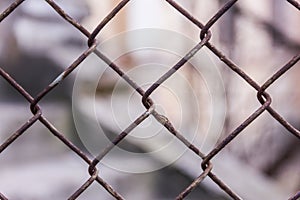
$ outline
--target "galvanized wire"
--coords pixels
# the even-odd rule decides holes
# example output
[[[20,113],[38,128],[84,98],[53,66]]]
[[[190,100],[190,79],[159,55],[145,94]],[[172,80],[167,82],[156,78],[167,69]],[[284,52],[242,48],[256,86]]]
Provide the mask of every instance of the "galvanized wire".
[[[102,29],[125,7],[130,0],[122,0],[99,24],[91,33],[82,25],[74,19],[52,0],[46,0],[50,7],[54,9],[58,14],[62,18],[82,33],[87,38],[87,46],[85,51],[67,68],[54,80],[35,97],[33,97],[21,86],[4,70],[0,66],[0,75],[18,92],[30,103],[30,109],[32,113],[32,117],[18,129],[7,138],[0,146],[0,155],[10,145],[18,139],[21,135],[26,134],[26,130],[39,120],[49,131],[83,160],[87,163],[87,169],[91,177],[85,182],[71,195],[69,199],[75,199],[87,190],[92,184],[96,182],[102,186],[110,195],[116,199],[125,199],[115,189],[98,174],[101,168],[96,165],[110,152],[112,148],[127,137],[137,126],[151,115],[175,137],[185,145],[193,152],[202,159],[202,165],[203,172],[187,187],[175,199],[183,199],[188,195],[205,179],[209,178],[233,199],[241,199],[241,197],[221,180],[218,175],[213,173],[213,163],[212,159],[240,134],[248,126],[259,116],[266,111],[276,120],[292,134],[300,140],[300,132],[281,116],[276,110],[271,107],[272,100],[270,95],[266,91],[277,79],[283,75],[297,63],[300,59],[300,53],[292,58],[273,75],[261,85],[254,80],[232,61],[220,50],[211,43],[210,39],[212,35],[211,28],[227,11],[234,7],[238,0],[230,0],[217,11],[215,15],[210,18],[206,24],[202,23],[181,6],[175,0],[165,0],[169,4],[192,23],[198,27],[200,39],[197,45],[193,48],[171,68],[145,91],[127,75],[121,68],[102,52],[96,49],[98,43],[96,37],[100,34]],[[151,94],[164,82],[180,69],[187,62],[203,47],[208,49],[226,65],[230,70],[236,74],[257,91],[257,98],[261,105],[243,122],[239,126],[220,142],[206,155],[201,152],[199,148],[190,142],[174,127],[169,119],[155,110],[155,103],[151,98]],[[95,157],[91,158],[70,141],[47,120],[39,103],[46,96],[58,85],[62,83],[92,52],[102,60],[130,85],[142,98],[142,102],[145,107],[145,111],[112,141],[111,145],[107,147]],[[5,10],[0,15],[0,22],[10,15],[25,0],[16,0]],[[299,3],[294,0],[287,0],[290,4],[299,10]],[[289,199],[295,200],[300,197],[299,192]],[[0,198],[4,200],[9,199],[0,192]]]

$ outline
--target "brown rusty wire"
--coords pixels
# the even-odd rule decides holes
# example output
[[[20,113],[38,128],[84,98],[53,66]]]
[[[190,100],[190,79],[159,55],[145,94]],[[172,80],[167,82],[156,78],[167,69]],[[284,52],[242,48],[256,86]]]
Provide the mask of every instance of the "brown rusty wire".
[[[298,200],[300,197],[300,191],[299,191],[292,197],[288,199],[290,200]]]
[[[212,159],[232,141],[237,136],[259,116],[266,111],[293,135],[300,139],[300,132],[271,107],[272,100],[270,95],[266,92],[267,88],[283,75],[299,61],[300,55],[296,55],[272,76],[261,86],[257,83],[209,41],[212,35],[210,28],[229,10],[233,7],[238,0],[230,0],[217,11],[215,15],[210,18],[206,24],[202,23],[181,6],[175,0],[166,0],[166,2],[199,28],[200,42],[145,91],[128,76],[121,68],[102,52],[96,49],[97,45],[97,37],[101,31],[126,5],[131,0],[122,0],[99,24],[91,33],[83,26],[69,15],[57,4],[52,0],[45,0],[58,14],[62,18],[81,32],[87,39],[87,49],[67,68],[54,80],[35,97],[33,97],[23,88],[6,72],[0,66],[0,75],[18,92],[29,102],[32,115],[24,124],[7,138],[0,146],[0,155],[5,149],[22,135],[26,133],[26,130],[38,121],[46,127],[49,131],[83,160],[88,164],[87,166],[90,177],[75,192],[69,196],[71,200],[76,199],[84,192],[95,182],[101,185],[110,195],[116,199],[124,199],[112,186],[100,177],[97,165],[106,155],[116,145],[120,142],[142,122],[151,115],[175,137],[185,145],[193,152],[203,160],[201,164],[203,171],[197,178],[176,197],[176,199],[183,199],[193,191],[204,179],[208,177],[225,192],[234,199],[241,199],[238,194],[231,189],[217,175],[212,172],[213,168]],[[172,124],[168,118],[155,110],[155,104],[151,98],[151,94],[164,82],[169,78],[198,52],[202,47],[206,47],[216,56],[230,69],[257,91],[257,99],[262,105],[234,130],[206,155],[201,152],[198,147],[189,142]],[[37,104],[77,68],[79,64],[85,60],[92,53],[102,60],[130,85],[142,98],[142,102],[146,110],[111,142],[111,144],[95,157],[91,158],[69,140],[60,132],[43,115],[42,108]],[[5,10],[0,15],[0,22],[10,15],[25,0],[16,0]],[[300,7],[298,2],[294,0],[286,0],[293,6],[300,11]],[[289,199],[294,200],[300,198],[300,191]],[[7,197],[0,193],[0,199],[7,200]]]

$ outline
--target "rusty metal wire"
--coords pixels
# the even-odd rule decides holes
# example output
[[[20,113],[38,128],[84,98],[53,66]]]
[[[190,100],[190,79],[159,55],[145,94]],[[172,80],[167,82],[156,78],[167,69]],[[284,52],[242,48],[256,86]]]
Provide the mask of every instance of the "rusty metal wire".
[[[145,91],[128,76],[123,72],[121,68],[109,58],[97,49],[97,37],[101,31],[126,5],[131,0],[122,0],[99,24],[91,33],[83,26],[69,15],[57,4],[52,0],[46,0],[50,7],[54,9],[61,17],[73,26],[87,38],[87,46],[85,51],[67,68],[53,81],[34,98],[5,71],[0,66],[0,75],[18,92],[30,103],[30,109],[32,113],[32,117],[18,129],[10,135],[8,139],[1,144],[0,149],[0,155],[7,147],[24,134],[26,130],[38,121],[39,121],[55,136],[81,158],[86,162],[90,178],[77,189],[68,199],[75,199],[95,182],[99,183],[110,195],[116,199],[124,199],[111,185],[101,178],[97,164],[109,153],[112,148],[120,142],[142,122],[151,115],[174,136],[190,149],[193,152],[202,159],[202,165],[203,172],[181,193],[175,199],[183,199],[193,191],[204,179],[209,178],[233,199],[241,199],[238,194],[227,186],[218,176],[212,172],[213,166],[212,159],[240,134],[242,134],[243,130],[259,116],[266,111],[293,135],[300,140],[300,131],[295,128],[270,106],[272,102],[271,96],[267,92],[268,87],[295,65],[300,59],[300,53],[293,57],[262,85],[259,84],[248,75],[216,47],[210,41],[212,35],[211,28],[226,12],[234,6],[238,0],[231,0],[221,7],[214,16],[210,18],[206,24],[200,22],[186,10],[173,0],[166,0],[166,2],[199,28],[200,42],[193,48],[171,68]],[[198,147],[191,143],[174,127],[169,119],[155,110],[154,102],[151,99],[151,94],[197,53],[200,49],[205,47],[208,48],[217,57],[233,72],[235,73],[257,91],[257,99],[262,105],[225,138],[220,142],[206,155],[201,152]],[[134,121],[112,141],[112,143],[95,157],[91,158],[77,147],[52,125],[43,114],[43,109],[39,106],[39,102],[77,68],[79,64],[85,60],[92,52],[101,59],[141,95],[143,104],[145,107],[145,112]],[[4,11],[0,15],[0,23],[15,10],[25,0],[16,0]],[[294,0],[287,0],[290,4],[300,11],[299,3]],[[300,195],[299,192],[290,198],[292,200],[298,199]],[[0,192],[0,199],[6,200],[7,198]]]
[[[289,198],[289,200],[296,200],[300,198],[300,191],[296,193],[293,197]]]

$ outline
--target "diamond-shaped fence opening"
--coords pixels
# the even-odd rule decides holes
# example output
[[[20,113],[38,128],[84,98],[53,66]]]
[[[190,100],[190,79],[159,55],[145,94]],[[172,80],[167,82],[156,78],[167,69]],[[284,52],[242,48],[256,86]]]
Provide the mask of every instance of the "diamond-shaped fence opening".
[[[208,1],[133,1],[93,1],[79,2],[45,0],[45,1],[0,1],[0,40],[1,109],[0,134],[0,199],[59,199],[63,198],[74,199],[233,199],[299,199],[299,157],[300,119],[295,113],[299,107],[299,95],[297,91],[300,54],[300,42],[298,26],[299,22],[299,2],[292,0],[253,2],[248,0]],[[7,127],[22,118],[22,125],[18,122],[11,133],[7,133]],[[206,23],[197,17],[209,12]],[[191,25],[196,25],[198,33],[195,38]],[[58,144],[47,138],[45,134],[57,139]],[[103,29],[110,37],[101,37]],[[32,113],[30,117],[21,118],[28,115],[23,109]],[[174,12],[166,13],[166,6]],[[8,24],[4,22],[13,15]],[[292,68],[293,74],[286,73]],[[285,110],[283,114],[277,110]]]

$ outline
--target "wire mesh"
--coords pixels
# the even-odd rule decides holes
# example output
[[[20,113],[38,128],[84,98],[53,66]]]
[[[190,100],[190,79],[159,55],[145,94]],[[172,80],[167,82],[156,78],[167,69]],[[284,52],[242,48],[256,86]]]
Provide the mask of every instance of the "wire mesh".
[[[262,113],[267,112],[293,135],[300,140],[300,131],[295,128],[276,111],[271,105],[272,99],[266,90],[300,60],[300,53],[294,56],[272,76],[261,85],[254,80],[214,45],[210,41],[212,35],[211,28],[226,12],[234,7],[238,0],[230,0],[218,10],[216,14],[210,18],[206,24],[201,23],[197,19],[174,0],[166,0],[166,2],[191,22],[199,28],[199,43],[193,48],[171,68],[145,91],[137,84],[115,63],[96,48],[98,42],[96,38],[104,27],[123,9],[130,0],[122,0],[99,24],[91,33],[67,13],[53,0],[46,0],[47,3],[65,20],[73,26],[85,36],[87,40],[87,46],[85,51],[67,68],[52,82],[35,97],[32,96],[15,81],[7,72],[0,68],[0,75],[17,91],[30,103],[30,109],[32,113],[32,117],[12,134],[8,139],[1,144],[0,149],[0,155],[6,148],[17,140],[29,128],[38,121],[44,125],[48,130],[82,159],[86,162],[90,178],[79,187],[74,193],[70,195],[69,199],[76,199],[90,187],[95,182],[101,185],[110,195],[116,199],[124,199],[124,197],[99,175],[98,171],[102,169],[96,166],[110,151],[147,118],[151,115],[175,137],[193,152],[202,159],[202,165],[203,172],[186,188],[175,199],[183,199],[188,195],[205,179],[210,179],[233,199],[241,199],[238,194],[234,191],[212,171],[213,167],[212,159],[231,142]],[[167,117],[161,114],[155,109],[151,94],[164,82],[180,69],[187,62],[202,48],[207,48],[224,63],[226,67],[239,76],[257,91],[257,99],[262,105],[224,139],[220,142],[206,155],[200,151],[198,147],[191,143],[175,128]],[[106,148],[95,157],[91,158],[81,150],[56,129],[43,114],[43,109],[38,103],[58,85],[66,79],[87,57],[94,53],[100,58],[132,87],[142,98],[142,102],[145,107],[145,112],[134,121],[112,141],[111,145]],[[4,11],[0,14],[0,23],[20,6],[24,0],[16,0]],[[300,7],[298,2],[294,0],[287,0],[293,7],[299,11]],[[290,200],[295,200],[300,198],[300,191],[290,198]],[[0,193],[0,199],[5,200],[9,198]]]

